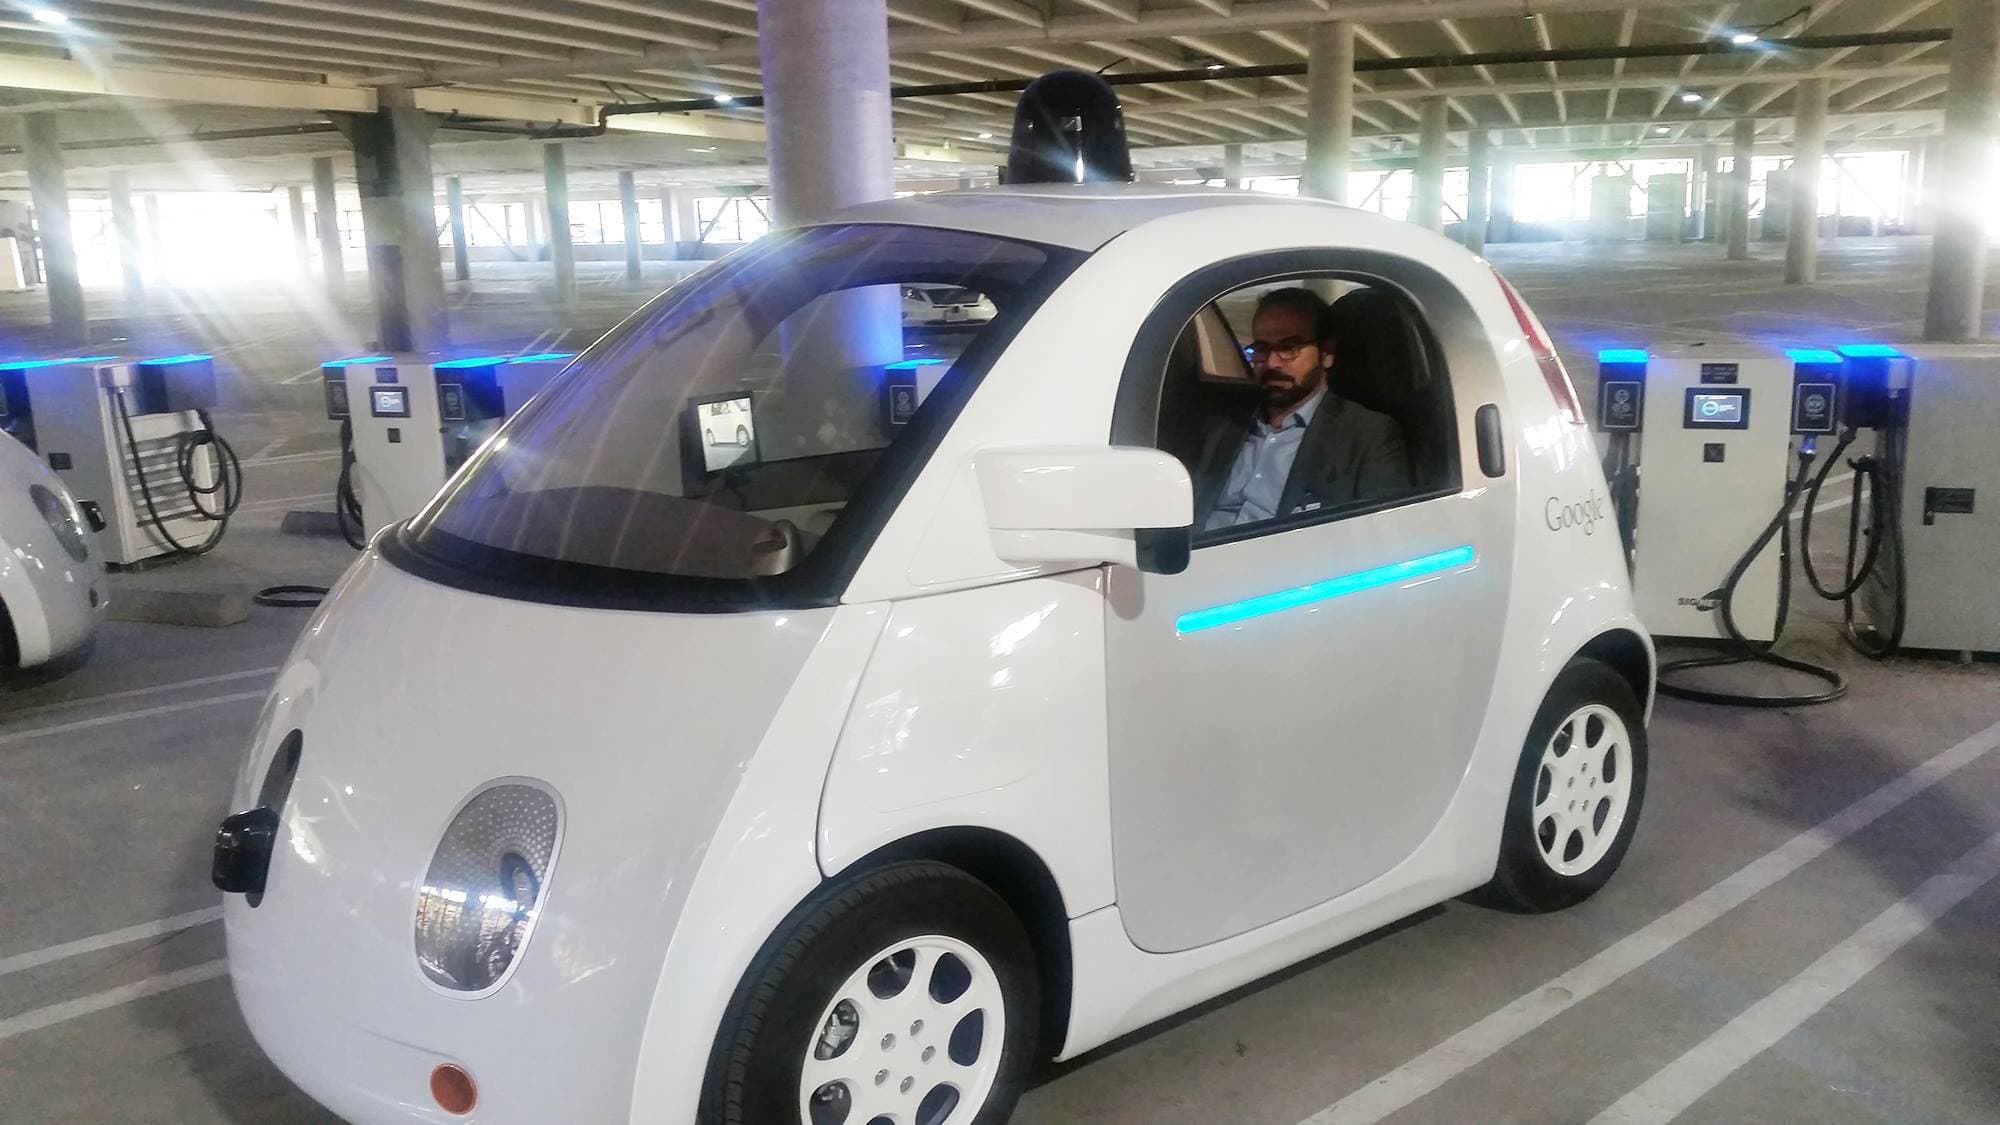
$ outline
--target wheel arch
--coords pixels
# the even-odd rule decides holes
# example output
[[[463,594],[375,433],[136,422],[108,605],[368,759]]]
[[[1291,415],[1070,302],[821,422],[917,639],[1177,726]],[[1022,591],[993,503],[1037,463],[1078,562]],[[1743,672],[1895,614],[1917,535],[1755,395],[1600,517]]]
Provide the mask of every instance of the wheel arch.
[[[1036,957],[1042,992],[1040,1054],[1052,1057],[1066,1038],[1071,1011],[1074,976],[1068,915],[1060,889],[1049,866],[1033,848],[1006,832],[974,826],[932,828],[897,840],[863,856],[839,874],[844,877],[898,861],[927,860],[952,866],[983,882],[1000,895],[1024,926]]]
[[[18,665],[21,657],[20,643],[5,597],[0,597],[0,668],[10,668]]]
[[[1650,715],[1654,697],[1654,657],[1651,647],[1642,636],[1630,629],[1614,628],[1599,634],[1582,646],[1576,654],[1578,658],[1594,659],[1610,667],[1628,682],[1641,705],[1643,714]]]

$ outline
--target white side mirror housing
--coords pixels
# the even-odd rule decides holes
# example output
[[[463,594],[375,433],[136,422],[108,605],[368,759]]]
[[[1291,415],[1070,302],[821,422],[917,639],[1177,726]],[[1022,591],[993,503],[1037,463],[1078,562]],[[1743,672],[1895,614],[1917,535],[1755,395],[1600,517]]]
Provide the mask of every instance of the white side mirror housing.
[[[1157,449],[1121,447],[1014,447],[980,450],[973,461],[995,553],[1003,560],[1018,564],[1069,563],[1115,563],[1161,573],[1176,573],[1186,566],[1193,513],[1192,484],[1183,464]]]

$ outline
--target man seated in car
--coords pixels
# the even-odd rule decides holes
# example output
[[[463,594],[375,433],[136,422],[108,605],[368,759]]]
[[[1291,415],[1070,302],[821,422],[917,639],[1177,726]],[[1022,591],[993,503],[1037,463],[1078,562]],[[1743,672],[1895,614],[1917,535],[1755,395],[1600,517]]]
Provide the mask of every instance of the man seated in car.
[[[1216,418],[1204,444],[1196,496],[1200,530],[1215,530],[1321,508],[1390,497],[1414,488],[1403,435],[1395,420],[1341,397],[1327,388],[1327,376],[1336,361],[1331,342],[1317,335],[1328,303],[1309,290],[1294,287],[1268,291],[1259,301],[1252,322],[1253,341],[1246,349],[1262,395],[1245,410]]]

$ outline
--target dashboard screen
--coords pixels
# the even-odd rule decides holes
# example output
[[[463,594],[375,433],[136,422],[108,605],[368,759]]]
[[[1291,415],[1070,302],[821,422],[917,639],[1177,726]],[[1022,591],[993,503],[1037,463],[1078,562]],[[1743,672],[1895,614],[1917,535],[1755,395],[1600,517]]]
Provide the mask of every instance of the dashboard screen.
[[[1742,429],[1748,426],[1748,392],[1743,390],[1720,392],[1690,390],[1687,397],[1684,425],[1691,428],[1719,428]]]

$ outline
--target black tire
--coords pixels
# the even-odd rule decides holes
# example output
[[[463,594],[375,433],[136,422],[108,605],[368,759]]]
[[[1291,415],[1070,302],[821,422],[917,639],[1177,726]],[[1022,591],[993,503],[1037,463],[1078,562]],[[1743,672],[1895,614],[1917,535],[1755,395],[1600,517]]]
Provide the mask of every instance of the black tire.
[[[736,432],[736,445],[747,447],[750,443],[750,436],[748,430],[742,426],[738,426]]]
[[[955,868],[928,860],[895,863],[828,884],[790,914],[752,963],[725,1013],[708,1065],[698,1119],[701,1125],[791,1125],[799,1120],[800,1081],[806,1055],[822,1031],[818,1024],[839,987],[871,957],[900,940],[940,934],[974,947],[992,966],[1002,995],[1006,1028],[997,1077],[980,1111],[969,1119],[954,1111],[951,1125],[999,1125],[1012,1114],[1036,1054],[1040,1012],[1039,976],[1030,941],[1018,917],[989,886]],[[866,1116],[856,1113],[841,1125],[866,1125]],[[860,1027],[855,1041],[874,1032]]]
[[[716,445],[716,441],[712,430],[704,429],[705,443],[710,446]]]
[[[1579,657],[1558,676],[1532,724],[1515,775],[1505,819],[1497,868],[1492,881],[1474,895],[1476,900],[1498,908],[1527,913],[1551,912],[1579,904],[1602,888],[1618,868],[1630,846],[1643,806],[1648,770],[1648,754],[1643,711],[1629,683],[1607,664]],[[1609,709],[1624,722],[1631,783],[1622,818],[1608,849],[1584,870],[1567,874],[1556,869],[1545,855],[1540,838],[1546,827],[1535,824],[1534,809],[1543,781],[1543,756],[1569,718],[1594,704]]]

